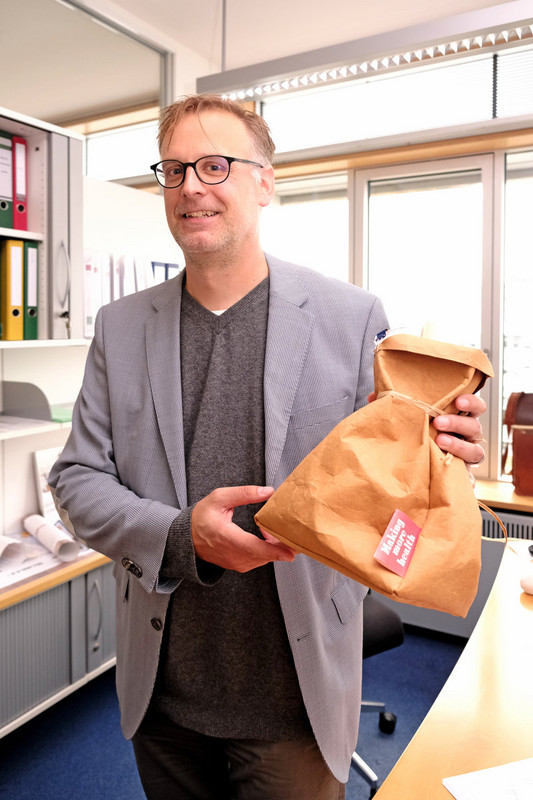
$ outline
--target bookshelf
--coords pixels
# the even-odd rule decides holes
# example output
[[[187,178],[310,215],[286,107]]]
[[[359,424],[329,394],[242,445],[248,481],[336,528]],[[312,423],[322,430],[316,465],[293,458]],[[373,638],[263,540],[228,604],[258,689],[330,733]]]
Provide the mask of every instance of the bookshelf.
[[[22,341],[0,341],[0,534],[20,534],[24,517],[39,511],[33,452],[65,444],[71,423],[51,421],[50,406],[74,402],[81,384],[89,341],[83,337],[83,253],[82,234],[83,214],[82,137],[0,107],[0,131],[26,138],[28,159],[27,178],[28,231],[0,226],[0,237],[38,243],[38,339]],[[96,553],[0,591],[0,738],[114,663],[114,584],[109,561]],[[42,399],[44,411],[34,418],[31,414],[31,394]],[[64,312],[69,313],[70,331],[65,323]]]
[[[0,238],[21,238],[27,241],[31,241],[42,242],[44,239],[44,235],[38,232],[24,231],[19,231],[12,228],[0,227]]]
[[[65,323],[60,314],[69,310],[71,321],[71,337],[83,337],[82,213],[83,179],[82,169],[83,149],[83,137],[55,126],[0,107],[0,130],[10,135],[23,137],[27,142],[27,230],[0,227],[0,238],[13,238],[39,243],[39,321],[38,336],[40,340],[69,338]]]
[[[46,418],[32,419],[25,410],[9,407],[6,393],[11,381],[33,384],[54,404],[74,401],[81,382],[88,344],[83,338],[82,159],[84,137],[0,107],[0,131],[27,139],[27,230],[0,226],[0,239],[10,238],[38,243],[38,339],[26,341],[0,341],[0,532],[8,534],[20,532],[23,517],[37,510],[31,459],[34,450],[65,443],[69,426]],[[70,333],[62,315],[66,310],[70,315]]]

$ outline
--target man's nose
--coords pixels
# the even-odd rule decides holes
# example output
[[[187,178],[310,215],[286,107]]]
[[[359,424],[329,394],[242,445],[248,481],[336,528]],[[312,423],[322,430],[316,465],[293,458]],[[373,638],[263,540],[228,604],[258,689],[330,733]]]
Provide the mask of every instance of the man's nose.
[[[186,193],[196,193],[204,190],[204,185],[199,179],[193,166],[189,164],[185,168],[185,173],[183,182],[180,189]]]

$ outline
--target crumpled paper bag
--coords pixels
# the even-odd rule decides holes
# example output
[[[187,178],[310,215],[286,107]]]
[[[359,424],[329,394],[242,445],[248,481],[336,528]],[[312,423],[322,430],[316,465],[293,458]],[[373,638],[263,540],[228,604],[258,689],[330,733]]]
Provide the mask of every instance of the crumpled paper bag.
[[[477,592],[481,547],[481,515],[464,461],[441,451],[434,441],[437,434],[430,421],[440,413],[458,413],[453,401],[461,394],[477,392],[494,372],[488,359],[481,350],[403,334],[385,337],[377,347],[374,362],[375,389],[378,399],[342,420],[285,480],[255,517],[257,524],[283,542],[384,595],[401,602],[465,616]]]

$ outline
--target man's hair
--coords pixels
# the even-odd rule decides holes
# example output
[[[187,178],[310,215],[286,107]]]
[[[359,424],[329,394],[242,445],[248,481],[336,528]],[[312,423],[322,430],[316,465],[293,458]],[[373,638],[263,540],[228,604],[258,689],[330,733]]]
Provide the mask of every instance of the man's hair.
[[[232,114],[241,120],[248,130],[250,137],[259,156],[264,158],[268,164],[272,164],[275,148],[268,126],[262,117],[247,109],[239,103],[213,94],[202,94],[185,97],[173,103],[162,110],[159,121],[158,144],[161,151],[166,141],[172,134],[175,128],[186,115],[193,113],[199,114],[205,111],[222,111]]]

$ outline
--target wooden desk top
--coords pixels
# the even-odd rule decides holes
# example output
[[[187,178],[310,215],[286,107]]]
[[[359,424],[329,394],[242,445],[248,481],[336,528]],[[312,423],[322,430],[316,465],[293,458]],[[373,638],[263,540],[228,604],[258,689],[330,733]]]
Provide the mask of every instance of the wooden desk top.
[[[529,496],[517,495],[515,491],[512,483],[501,481],[491,481],[477,480],[475,488],[476,497],[492,509],[507,509],[512,511],[533,514],[533,496]]]
[[[109,562],[108,558],[96,552],[92,552],[71,562],[57,566],[33,578],[15,584],[0,591],[0,610],[4,609],[88,572]]]
[[[533,736],[531,726],[533,718],[533,597],[521,591],[519,579],[528,558],[524,541],[510,540],[511,546],[520,549],[521,557],[506,548],[495,583],[478,623],[452,673],[417,732],[376,795],[377,800],[450,800],[452,796],[442,785],[442,778],[495,766],[533,756]]]

